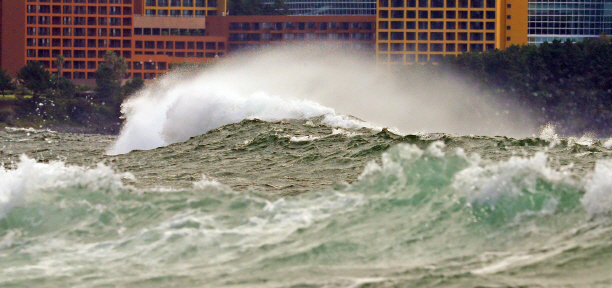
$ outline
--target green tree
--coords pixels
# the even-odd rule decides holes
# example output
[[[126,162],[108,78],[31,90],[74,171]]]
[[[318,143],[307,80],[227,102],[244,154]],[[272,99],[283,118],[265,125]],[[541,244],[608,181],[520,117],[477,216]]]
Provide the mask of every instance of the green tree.
[[[127,73],[127,64],[124,57],[118,57],[113,51],[107,51],[104,57],[105,61],[100,64],[95,74],[98,95],[102,97],[115,97],[119,96],[120,87],[121,81]]]
[[[131,95],[135,93],[144,87],[144,83],[145,84],[143,79],[139,77],[136,77],[131,80],[127,82],[126,83],[122,88],[123,90],[123,96],[126,97]]]
[[[108,65],[99,64],[99,67],[95,73],[96,82],[97,88],[96,86],[96,91],[100,97],[107,98],[116,97],[119,91],[120,85],[115,74],[113,69]]]
[[[5,95],[5,90],[13,90],[15,89],[15,85],[12,80],[14,80],[12,78],[6,70],[0,68],[0,88],[3,98]]]
[[[124,57],[120,57],[116,55],[113,51],[107,51],[104,57],[104,61],[101,65],[105,65],[111,68],[117,81],[121,81],[127,75],[128,67]]]
[[[59,93],[59,86],[60,82],[59,80],[62,76],[61,72],[64,64],[65,62],[63,55],[58,55],[55,61],[55,64],[57,68],[57,76],[58,81],[56,81],[56,93]]]
[[[51,87],[51,75],[39,62],[33,61],[27,63],[27,65],[21,68],[17,76],[21,85],[32,91],[34,99],[38,99],[41,93],[42,93]]]
[[[55,84],[54,85],[56,88],[56,94],[61,97],[65,98],[69,98],[75,95],[76,93],[76,88],[75,84],[71,81],[62,76],[61,76],[54,74],[51,77],[51,82]]]

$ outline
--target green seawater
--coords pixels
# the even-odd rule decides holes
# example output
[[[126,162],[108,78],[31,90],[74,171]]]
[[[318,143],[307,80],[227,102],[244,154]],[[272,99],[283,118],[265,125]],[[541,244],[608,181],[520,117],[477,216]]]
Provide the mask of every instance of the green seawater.
[[[272,122],[249,120],[223,126],[183,142],[154,149],[110,156],[105,152],[116,139],[112,136],[65,134],[41,130],[6,129],[0,132],[1,161],[0,180],[0,287],[413,287],[612,287],[612,151],[607,140],[562,138],[545,134],[523,139],[437,134],[399,135],[386,131],[339,129],[320,124],[321,118]]]

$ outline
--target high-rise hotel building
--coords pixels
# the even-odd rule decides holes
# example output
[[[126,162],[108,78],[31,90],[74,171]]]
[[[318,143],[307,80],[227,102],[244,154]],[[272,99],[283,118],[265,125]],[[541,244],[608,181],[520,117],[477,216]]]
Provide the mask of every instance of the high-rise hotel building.
[[[335,41],[346,47],[352,47],[376,57],[378,64],[389,65],[435,62],[445,55],[505,48],[513,44],[527,44],[527,0],[378,0],[375,15],[263,16],[227,16],[227,0],[0,0],[0,66],[14,75],[29,61],[37,61],[52,72],[81,83],[94,84],[96,70],[108,50],[126,58],[128,65],[128,77],[154,78],[168,70],[171,63],[193,62],[199,63],[213,60],[235,50],[252,49],[296,41]],[[65,60],[64,67],[55,67],[55,58],[62,54]],[[344,8],[353,9],[347,4]]]
[[[465,52],[479,52],[497,49],[504,49],[514,44],[527,44],[527,0],[379,0],[376,17],[377,29],[377,39],[376,46],[377,62],[384,65],[392,65],[429,62],[436,62],[446,55],[455,55]]]

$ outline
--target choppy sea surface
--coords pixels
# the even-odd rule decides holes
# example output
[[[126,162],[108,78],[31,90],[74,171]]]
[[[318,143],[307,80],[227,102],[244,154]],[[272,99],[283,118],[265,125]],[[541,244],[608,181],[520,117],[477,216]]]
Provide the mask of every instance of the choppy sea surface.
[[[218,127],[188,140],[149,150],[135,150],[125,154],[107,155],[107,150],[117,139],[113,136],[64,134],[47,130],[9,129],[0,132],[1,161],[0,178],[0,287],[612,287],[612,141],[557,137],[549,126],[538,136],[523,138],[464,136],[441,134],[397,135],[385,129],[341,128],[326,125],[322,117],[268,121],[253,119]]]
[[[534,130],[529,114],[508,102],[497,103],[464,81],[437,75],[400,75],[396,82],[391,74],[379,72],[343,51],[299,47],[249,54],[243,59],[229,59],[197,73],[171,74],[152,83],[122,104],[124,125],[119,136],[67,134],[46,130],[6,128],[0,134],[0,287],[360,287],[612,287],[612,139],[570,138],[556,135],[553,125]],[[456,134],[413,132],[409,131],[447,132]]]

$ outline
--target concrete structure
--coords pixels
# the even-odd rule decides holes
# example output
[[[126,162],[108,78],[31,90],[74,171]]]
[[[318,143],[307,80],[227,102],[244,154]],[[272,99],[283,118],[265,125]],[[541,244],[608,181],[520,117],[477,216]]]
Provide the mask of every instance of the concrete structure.
[[[527,1],[521,0],[379,0],[377,19],[377,61],[382,64],[391,65],[406,63],[437,61],[446,55],[454,55],[466,52],[477,52],[498,49],[504,49],[514,44],[525,44],[527,40]]]
[[[569,39],[573,41],[581,41],[588,38],[595,38],[603,34],[612,35],[612,0],[531,0],[528,9],[529,19],[528,44],[540,44],[546,41],[551,42],[555,39],[564,40]]]

